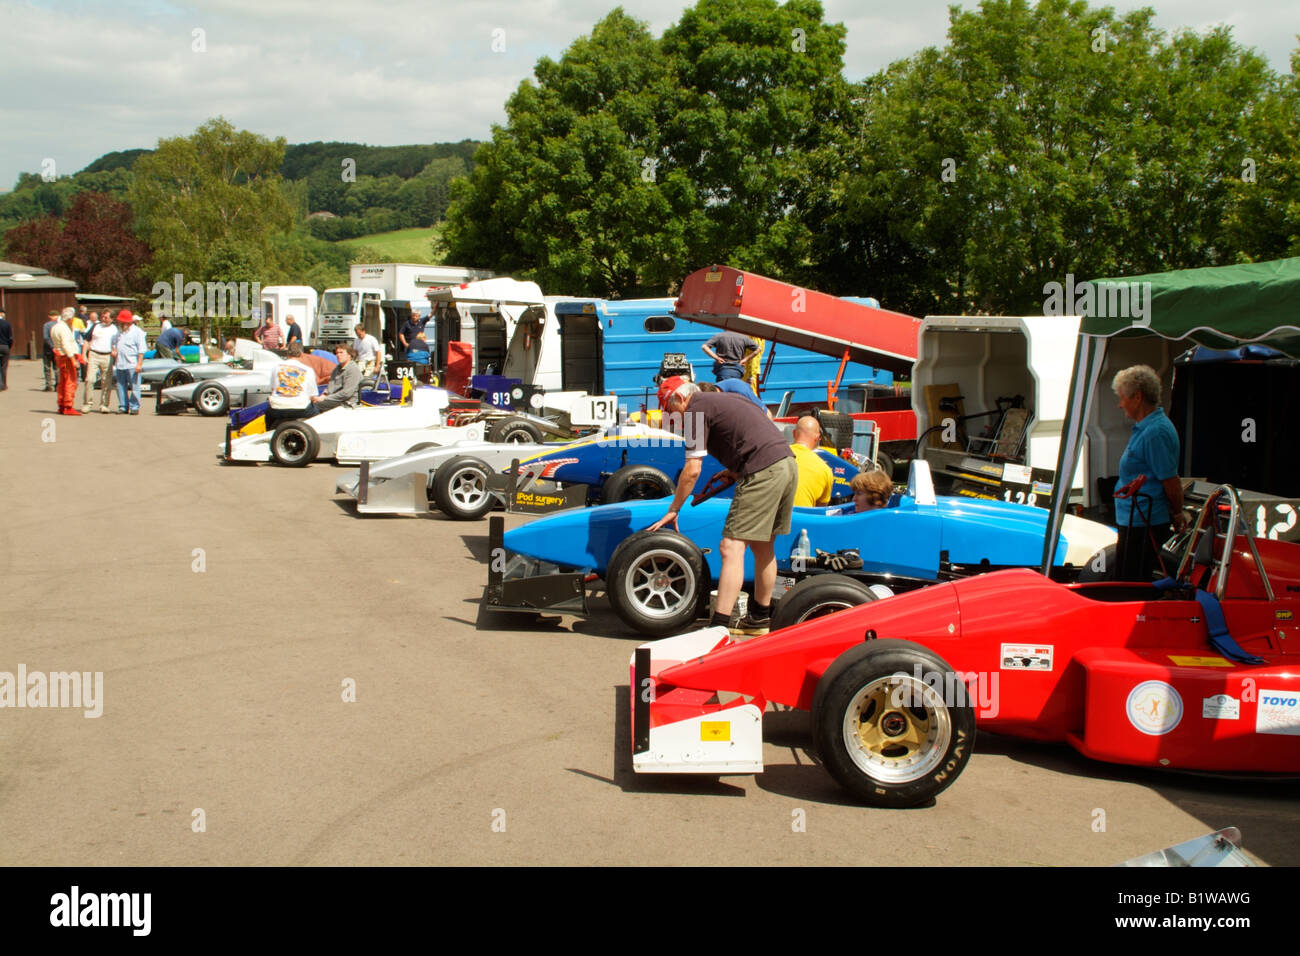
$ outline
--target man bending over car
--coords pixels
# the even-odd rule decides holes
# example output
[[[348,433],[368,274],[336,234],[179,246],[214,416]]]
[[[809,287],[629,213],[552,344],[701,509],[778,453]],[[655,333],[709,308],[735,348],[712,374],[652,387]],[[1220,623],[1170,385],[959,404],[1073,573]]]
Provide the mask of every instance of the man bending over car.
[[[744,578],[744,554],[747,546],[754,554],[754,600],[733,633],[751,635],[766,634],[770,627],[771,602],[777,569],[773,544],[777,536],[789,533],[798,472],[794,457],[782,434],[757,406],[726,394],[701,392],[695,384],[675,375],[659,384],[659,402],[662,410],[690,417],[691,430],[682,430],[687,440],[686,464],[680,475],[668,514],[649,528],[653,531],[669,523],[677,531],[677,516],[698,479],[705,454],[713,454],[736,481],[736,490],[724,525],[720,545],[721,566],[717,588],[717,599],[711,625],[728,626]]]

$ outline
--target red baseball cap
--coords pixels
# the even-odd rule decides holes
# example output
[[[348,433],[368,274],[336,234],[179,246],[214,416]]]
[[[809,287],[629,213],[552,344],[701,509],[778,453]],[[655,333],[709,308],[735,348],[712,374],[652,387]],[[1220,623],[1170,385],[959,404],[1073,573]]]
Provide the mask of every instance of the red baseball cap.
[[[116,315],[116,321],[131,324],[134,320],[133,313],[128,309],[123,309]]]
[[[684,376],[672,376],[665,379],[660,383],[658,391],[658,399],[660,408],[663,409],[668,398],[672,394],[682,385],[688,381]]]

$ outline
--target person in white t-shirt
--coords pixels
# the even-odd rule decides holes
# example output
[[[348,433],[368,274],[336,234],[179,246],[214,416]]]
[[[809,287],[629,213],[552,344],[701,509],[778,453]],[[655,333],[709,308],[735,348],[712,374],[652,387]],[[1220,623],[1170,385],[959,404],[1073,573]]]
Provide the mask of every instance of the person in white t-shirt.
[[[357,361],[365,378],[377,374],[382,370],[385,360],[383,346],[375,336],[368,334],[362,324],[355,326],[356,336],[354,347],[357,353]]]
[[[87,362],[82,412],[90,412],[92,408],[92,397],[97,375],[101,382],[99,406],[100,413],[110,413],[110,397],[113,393],[112,354],[112,345],[116,327],[105,312],[102,320],[98,312],[90,312],[91,321],[84,343],[84,356]]]
[[[300,361],[293,359],[276,364],[271,373],[271,392],[266,424],[269,430],[282,421],[302,417],[307,410],[312,407],[312,399],[318,394],[319,388],[314,370]]]

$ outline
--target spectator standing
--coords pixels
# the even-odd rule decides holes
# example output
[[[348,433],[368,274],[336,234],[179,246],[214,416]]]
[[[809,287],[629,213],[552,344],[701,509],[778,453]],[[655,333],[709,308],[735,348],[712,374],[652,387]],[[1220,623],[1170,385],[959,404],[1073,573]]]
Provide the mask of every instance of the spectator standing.
[[[1120,458],[1117,488],[1122,488],[1140,477],[1146,478],[1134,497],[1114,499],[1117,534],[1118,580],[1150,583],[1158,559],[1154,548],[1172,531],[1181,531],[1185,526],[1182,484],[1177,474],[1181,446],[1176,430],[1160,406],[1161,388],[1159,377],[1150,366],[1136,365],[1116,373],[1112,385],[1120,408],[1133,424],[1131,436]]]
[[[51,333],[54,327],[59,322],[59,310],[50,310],[47,314],[47,320],[43,327],[43,370],[45,383],[44,390],[48,392],[54,390],[54,385],[56,368],[54,354],[54,348],[51,337]]]
[[[287,331],[286,346],[292,346],[296,341],[300,346],[304,346],[302,330],[296,319],[291,317]]]
[[[794,503],[794,507],[815,507],[829,504],[834,483],[834,476],[832,471],[816,452],[822,436],[820,425],[815,417],[803,416],[796,422],[790,447],[795,459],[798,470],[798,481]]]
[[[92,408],[92,392],[98,377],[100,384],[99,411],[107,414],[110,410],[110,397],[113,387],[112,344],[116,331],[106,312],[102,320],[97,312],[92,312],[89,317],[93,320],[86,339],[83,355],[86,361],[86,375],[82,411],[89,412]]]
[[[363,376],[377,375],[383,368],[385,358],[382,345],[376,337],[367,333],[363,324],[359,324],[355,326],[356,336],[353,346],[357,353],[357,361],[361,369]]]
[[[254,332],[254,337],[261,346],[269,350],[276,350],[281,347],[283,340],[282,330],[271,316],[267,316],[263,325]]]
[[[58,369],[58,386],[57,395],[58,413],[66,415],[82,415],[75,407],[76,393],[78,381],[78,370],[81,360],[81,354],[71,324],[75,318],[75,310],[71,307],[67,307],[50,332],[54,355]]]
[[[747,360],[758,353],[759,349],[752,339],[742,334],[729,331],[722,331],[711,337],[701,348],[713,361],[713,372],[716,382],[728,379],[742,379],[744,375],[744,365]]]
[[[399,342],[405,357],[409,359],[409,352],[418,333],[422,333],[425,327],[425,320],[414,314],[402,325],[399,331]]]
[[[0,391],[7,390],[7,377],[10,354],[12,350],[13,336],[12,327],[7,320],[5,312],[0,309]]]
[[[140,376],[146,344],[144,332],[134,324],[134,314],[128,309],[122,309],[116,317],[118,330],[112,341],[113,367],[119,402],[118,414],[137,415],[140,408]]]

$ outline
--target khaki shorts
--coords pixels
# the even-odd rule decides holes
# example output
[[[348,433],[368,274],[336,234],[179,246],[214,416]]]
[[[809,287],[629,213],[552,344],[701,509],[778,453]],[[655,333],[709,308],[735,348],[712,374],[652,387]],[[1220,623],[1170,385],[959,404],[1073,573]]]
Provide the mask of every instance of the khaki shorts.
[[[746,541],[773,541],[776,537],[790,533],[793,504],[798,481],[798,470],[794,457],[787,457],[754,474],[742,478],[739,482],[722,532],[724,537]]]

